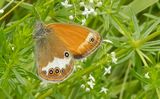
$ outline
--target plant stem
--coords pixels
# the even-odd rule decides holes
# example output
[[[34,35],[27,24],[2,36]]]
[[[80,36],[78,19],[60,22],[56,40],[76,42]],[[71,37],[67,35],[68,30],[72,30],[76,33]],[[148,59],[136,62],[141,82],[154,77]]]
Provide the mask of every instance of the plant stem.
[[[131,65],[131,61],[129,59],[129,62],[127,70],[125,74],[125,75],[122,86],[119,99],[123,99],[123,95],[125,87],[125,86],[128,76]]]
[[[1,21],[3,19],[8,15],[21,4],[24,0],[21,1],[10,10],[4,15],[1,17],[0,18]]]
[[[158,88],[156,88],[156,92],[158,97],[158,99],[160,99],[160,90],[159,92]]]
[[[37,97],[36,99],[44,99],[48,96],[53,92],[52,88],[50,89],[45,93]]]
[[[140,40],[139,44],[142,45],[146,42],[158,36],[159,34],[160,36],[160,31],[156,31],[158,32],[155,32],[145,38],[141,40]]]

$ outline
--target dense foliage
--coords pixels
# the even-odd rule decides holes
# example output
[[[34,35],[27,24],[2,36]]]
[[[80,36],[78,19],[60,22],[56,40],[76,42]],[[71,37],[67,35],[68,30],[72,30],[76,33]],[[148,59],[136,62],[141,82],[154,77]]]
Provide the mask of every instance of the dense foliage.
[[[160,2],[157,0],[63,0],[23,0],[19,1],[13,0],[0,0],[0,73],[0,99],[35,99],[33,98],[41,99],[45,98],[48,99],[116,99],[160,99]],[[59,84],[48,84],[41,81],[38,77],[36,71],[34,51],[35,43],[32,36],[36,20],[40,20],[47,24],[50,23],[74,23],[83,25],[91,28],[99,32],[103,39],[103,42],[96,52],[83,60],[76,60],[75,65],[75,71],[70,78]]]

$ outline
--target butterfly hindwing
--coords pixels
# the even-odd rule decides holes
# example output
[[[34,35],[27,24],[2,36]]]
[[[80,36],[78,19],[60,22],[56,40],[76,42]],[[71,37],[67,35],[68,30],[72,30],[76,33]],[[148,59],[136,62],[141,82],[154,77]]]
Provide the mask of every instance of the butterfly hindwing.
[[[39,28],[43,30],[41,30],[36,32],[35,36],[36,40],[36,55],[38,71],[38,75],[44,80],[54,82],[59,82],[64,80],[68,77],[70,76],[73,71],[74,67],[73,66],[73,59],[72,55],[69,50],[65,47],[62,41],[51,31],[44,26],[41,26],[41,28]]]

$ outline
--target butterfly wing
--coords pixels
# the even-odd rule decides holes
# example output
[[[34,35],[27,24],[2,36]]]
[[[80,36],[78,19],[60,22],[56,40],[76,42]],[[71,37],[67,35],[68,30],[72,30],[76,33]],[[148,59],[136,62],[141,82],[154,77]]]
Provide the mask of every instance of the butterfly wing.
[[[100,35],[96,32],[86,27],[78,25],[68,24],[50,24],[46,27],[49,29],[50,29],[55,32],[55,36],[56,34],[58,38],[63,41],[64,45],[70,50],[73,55],[75,59],[80,59],[88,55],[92,52],[100,45],[101,39]]]
[[[73,58],[69,50],[64,46],[62,41],[57,37],[55,36],[53,31],[51,31],[44,27],[45,26],[40,25],[41,29],[40,27],[38,31],[37,29],[35,34],[36,44],[36,60],[38,68],[38,75],[44,80],[52,82],[60,82],[64,80],[68,77],[70,76],[73,71],[74,67],[73,66]]]

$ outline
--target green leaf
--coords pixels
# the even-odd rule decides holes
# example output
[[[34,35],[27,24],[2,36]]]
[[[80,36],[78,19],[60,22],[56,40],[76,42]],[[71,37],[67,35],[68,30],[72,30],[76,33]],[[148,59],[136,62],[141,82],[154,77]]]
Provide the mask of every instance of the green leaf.
[[[9,92],[2,88],[0,88],[5,95],[7,99],[13,99],[11,95],[9,95]]]
[[[14,69],[11,70],[14,72],[14,73],[17,79],[22,85],[26,85],[26,83],[23,77]]]
[[[134,1],[130,3],[130,4],[123,8],[122,12],[128,15],[129,17],[131,14],[129,9],[128,11],[129,7],[135,14],[137,14],[141,12],[147,8],[153,5],[154,4],[160,0],[134,0]]]
[[[160,19],[158,20],[154,23],[145,31],[141,37],[144,38],[148,36],[150,34],[151,34],[154,29],[156,29],[157,25],[160,23]]]

